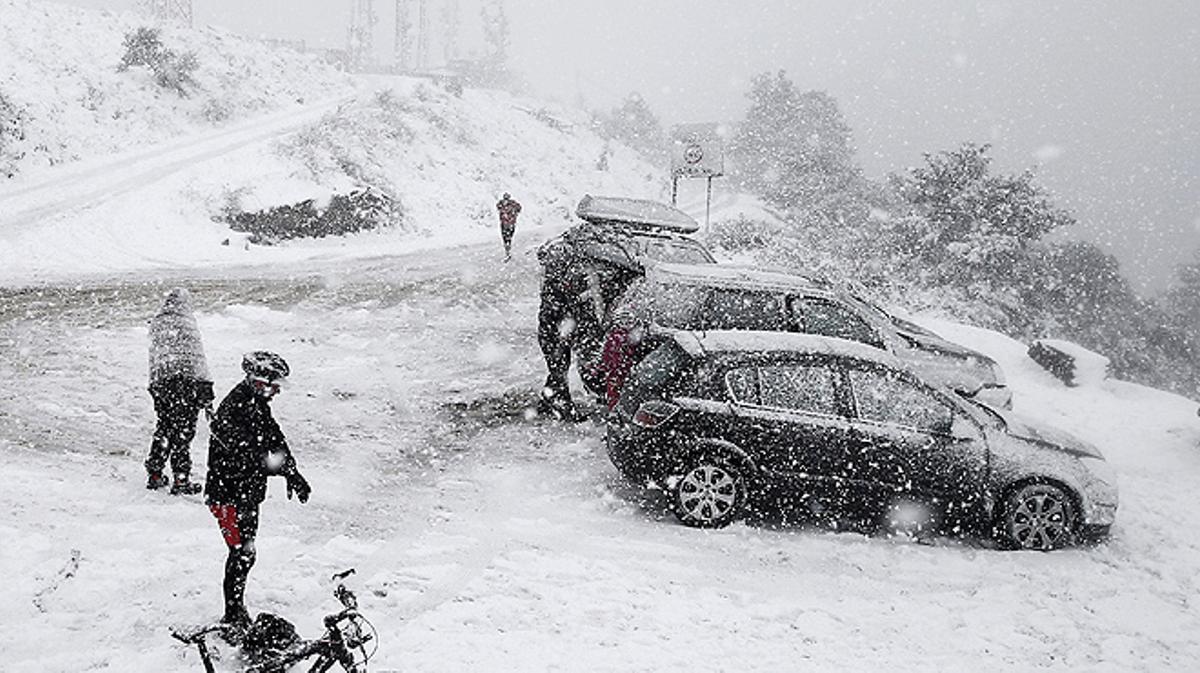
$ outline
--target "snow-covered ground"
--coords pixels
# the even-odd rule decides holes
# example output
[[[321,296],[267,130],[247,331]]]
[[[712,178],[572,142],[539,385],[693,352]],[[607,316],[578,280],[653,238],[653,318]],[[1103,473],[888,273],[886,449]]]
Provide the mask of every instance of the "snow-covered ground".
[[[1017,410],[1070,431],[1100,446],[1119,475],[1122,503],[1110,541],[1048,554],[1002,552],[973,540],[916,541],[761,520],[710,532],[679,527],[660,496],[623,484],[605,456],[600,424],[565,426],[522,417],[544,373],[534,334],[539,279],[532,249],[561,225],[583,192],[661,198],[666,184],[629,151],[615,147],[607,172],[594,166],[604,143],[568,112],[549,119],[538,103],[470,89],[461,99],[412,80],[373,80],[213,129],[190,125],[174,139],[28,173],[0,185],[0,572],[0,671],[200,671],[195,653],[169,638],[169,627],[218,617],[224,545],[202,499],[146,492],[142,464],[154,422],[146,384],[146,324],[164,291],[177,283],[191,288],[219,396],[237,381],[239,353],[256,348],[276,349],[293,364],[292,384],[273,405],[314,493],[307,505],[285,499],[282,482],[271,485],[247,596],[249,608],[285,614],[309,637],[336,606],[327,577],[349,566],[359,571],[349,582],[381,636],[372,671],[878,671],[983,670],[1200,671],[1200,531],[1189,506],[1200,469],[1200,424],[1193,401],[1112,379],[1068,389],[1026,357],[1024,345],[989,331],[917,315],[943,335],[996,357],[1007,373]],[[220,243],[232,234],[208,215],[224,194],[253,195],[260,205],[343,186],[346,177],[324,163],[339,151],[399,187],[410,219],[397,229],[268,248]],[[502,263],[492,203],[506,189],[524,203],[513,263]],[[367,138],[387,127],[408,129],[369,148],[328,142],[346,128]],[[758,213],[752,202],[720,195],[717,210]],[[202,476],[208,435],[203,423],[191,452]],[[704,201],[690,194],[681,203],[702,221]],[[6,19],[29,2],[0,0]],[[313,141],[305,152],[283,152],[301,136]],[[227,653],[220,670],[237,670]]]
[[[141,463],[154,420],[144,384],[145,326],[160,289],[178,281],[193,286],[210,361],[222,392],[238,379],[237,354],[256,347],[275,348],[292,360],[295,381],[274,405],[315,493],[308,505],[288,501],[277,483],[264,507],[258,560],[248,591],[249,607],[288,615],[310,636],[320,631],[319,617],[336,608],[325,577],[353,565],[363,610],[381,631],[377,670],[957,670],[1193,670],[1200,662],[1199,619],[1192,603],[1200,586],[1200,536],[1188,505],[1200,464],[1200,424],[1189,400],[1119,381],[1068,389],[1023,356],[1023,346],[991,332],[930,319],[929,326],[996,357],[1007,370],[1018,410],[1066,428],[1101,446],[1121,477],[1122,507],[1110,542],[1048,554],[1001,552],[971,541],[915,541],[764,522],[704,533],[678,526],[659,496],[623,485],[604,455],[600,425],[561,426],[520,419],[521,404],[532,399],[542,370],[533,337],[538,273],[525,238],[513,264],[501,264],[495,243],[353,262],[331,261],[231,277],[165,278],[79,292],[7,292],[1,335],[0,392],[0,533],[6,539],[0,603],[9,607],[0,640],[5,671],[199,670],[195,654],[169,639],[168,626],[217,617],[224,548],[211,516],[199,500],[144,491]],[[203,469],[206,432],[202,428],[192,452]]]

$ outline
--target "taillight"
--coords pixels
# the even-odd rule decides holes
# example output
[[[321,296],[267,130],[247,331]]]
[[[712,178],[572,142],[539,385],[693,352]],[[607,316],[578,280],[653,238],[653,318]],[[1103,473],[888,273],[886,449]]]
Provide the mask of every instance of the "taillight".
[[[632,422],[637,425],[646,428],[655,428],[666,422],[679,411],[679,407],[668,402],[657,400],[644,402],[633,415]]]
[[[635,346],[631,341],[629,331],[619,327],[614,327],[610,331],[603,347],[601,363],[604,369],[606,389],[606,401],[609,409],[614,409],[619,399],[621,388],[632,366],[632,352]]]

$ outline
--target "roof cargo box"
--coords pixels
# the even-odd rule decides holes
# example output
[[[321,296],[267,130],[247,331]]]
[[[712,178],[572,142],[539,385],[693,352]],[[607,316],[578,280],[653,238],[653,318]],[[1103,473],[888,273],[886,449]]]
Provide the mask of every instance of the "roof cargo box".
[[[576,213],[579,218],[594,224],[614,224],[649,230],[656,230],[687,234],[696,233],[699,229],[699,224],[690,216],[672,206],[654,201],[641,199],[585,195],[578,204]]]

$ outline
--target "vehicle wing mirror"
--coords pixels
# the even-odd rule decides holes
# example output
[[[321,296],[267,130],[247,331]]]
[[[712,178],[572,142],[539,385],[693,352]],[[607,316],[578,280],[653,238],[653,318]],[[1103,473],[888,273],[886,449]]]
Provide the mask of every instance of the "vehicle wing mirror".
[[[956,414],[950,424],[948,433],[955,441],[964,441],[979,439],[979,431],[970,421]]]

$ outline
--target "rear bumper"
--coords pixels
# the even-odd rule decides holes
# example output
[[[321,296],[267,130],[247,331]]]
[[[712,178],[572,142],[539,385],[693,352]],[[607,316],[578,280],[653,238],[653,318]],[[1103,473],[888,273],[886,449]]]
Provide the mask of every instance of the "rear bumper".
[[[620,418],[617,414],[613,413],[609,417],[606,434],[606,449],[611,462],[626,479],[634,483],[643,484],[661,479],[669,470],[670,460],[656,441],[631,423]]]

